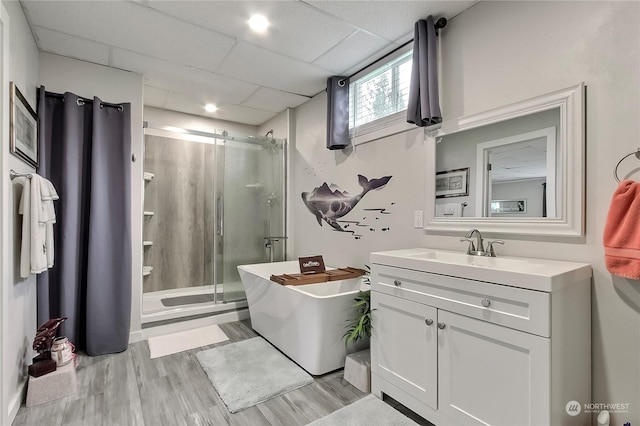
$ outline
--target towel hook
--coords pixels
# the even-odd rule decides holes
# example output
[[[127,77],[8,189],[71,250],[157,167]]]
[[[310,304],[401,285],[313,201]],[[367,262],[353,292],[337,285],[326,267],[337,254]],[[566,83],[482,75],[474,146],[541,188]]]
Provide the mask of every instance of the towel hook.
[[[620,182],[620,178],[618,176],[618,169],[623,160],[632,155],[636,155],[635,156],[639,161],[640,159],[640,148],[639,148],[635,151],[630,153],[624,156],[619,160],[614,169],[614,177],[617,182]]]

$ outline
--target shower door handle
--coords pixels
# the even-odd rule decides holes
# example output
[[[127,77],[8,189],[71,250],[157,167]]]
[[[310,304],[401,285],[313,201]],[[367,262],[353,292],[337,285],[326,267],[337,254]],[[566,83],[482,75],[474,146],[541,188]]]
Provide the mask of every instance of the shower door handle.
[[[224,215],[223,202],[222,197],[218,197],[216,200],[216,209],[217,221],[216,232],[218,236],[223,236],[224,228]]]

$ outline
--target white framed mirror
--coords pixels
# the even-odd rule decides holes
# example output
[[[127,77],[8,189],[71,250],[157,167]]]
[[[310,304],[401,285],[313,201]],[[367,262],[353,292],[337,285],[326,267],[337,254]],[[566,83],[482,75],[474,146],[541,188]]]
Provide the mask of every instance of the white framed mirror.
[[[426,199],[426,232],[449,231],[463,233],[474,227],[493,234],[572,236],[584,236],[584,143],[585,85],[580,84],[484,112],[446,121],[435,131],[426,131],[427,166]],[[467,169],[466,191],[456,190],[460,180],[455,172]]]

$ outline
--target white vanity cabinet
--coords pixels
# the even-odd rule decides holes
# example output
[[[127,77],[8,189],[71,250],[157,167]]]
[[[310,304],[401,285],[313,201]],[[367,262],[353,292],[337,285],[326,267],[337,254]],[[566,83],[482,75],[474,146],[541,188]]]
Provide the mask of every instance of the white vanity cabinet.
[[[376,372],[381,378],[432,408],[437,409],[437,365],[436,361],[438,356],[436,322],[437,312],[435,308],[400,298],[387,295],[383,293],[376,293],[372,306],[375,310],[376,334],[377,341],[384,344],[384,350],[375,349],[372,353],[372,360],[376,359]],[[406,336],[411,336],[409,341]]]
[[[569,415],[565,408],[570,401],[591,402],[590,314],[591,269],[588,264],[513,258],[477,258],[464,254],[435,251],[426,248],[389,252],[372,253],[372,278],[373,335],[371,341],[372,393],[378,396],[389,395],[436,425],[590,425],[590,414]]]

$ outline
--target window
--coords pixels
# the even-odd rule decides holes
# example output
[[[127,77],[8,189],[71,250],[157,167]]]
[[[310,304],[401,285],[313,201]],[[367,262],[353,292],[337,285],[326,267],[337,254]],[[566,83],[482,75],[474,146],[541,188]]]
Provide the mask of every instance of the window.
[[[404,112],[407,108],[412,64],[412,51],[409,50],[382,66],[350,83],[349,92],[349,127],[352,138],[364,134],[376,131],[394,124],[407,122]]]

